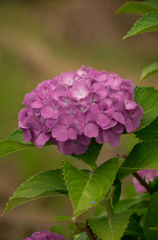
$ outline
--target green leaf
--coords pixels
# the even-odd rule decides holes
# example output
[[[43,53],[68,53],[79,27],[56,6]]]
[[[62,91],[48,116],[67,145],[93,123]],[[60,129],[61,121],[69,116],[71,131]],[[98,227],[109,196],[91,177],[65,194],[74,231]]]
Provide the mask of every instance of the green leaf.
[[[89,170],[84,171],[76,169],[76,168],[67,162],[64,162],[63,167],[64,178],[69,192],[70,198],[72,202],[74,211],[74,216],[76,217],[82,214],[82,213],[86,211],[93,206],[97,205],[109,190],[115,178],[119,165],[119,160],[118,158],[114,158],[104,163],[100,166],[93,172],[87,171]]]
[[[143,81],[144,79],[153,74],[157,72],[158,72],[158,62],[154,62],[156,63],[153,63],[144,68],[141,75],[139,82],[139,83]]]
[[[74,219],[68,216],[63,215],[61,216],[60,216],[54,219],[54,222],[59,221],[69,221],[74,222]]]
[[[134,95],[136,103],[139,103],[142,108],[143,108],[144,112],[142,117],[140,126],[139,127],[136,131],[137,131],[145,127],[151,123],[158,115],[158,90],[154,90],[154,88],[152,87],[136,87],[134,91],[135,91],[135,95]]]
[[[76,234],[77,235],[73,236],[73,240],[89,240],[89,238],[88,238],[86,233],[84,232],[80,232],[82,233]],[[98,238],[98,240],[99,240],[99,239]]]
[[[80,223],[78,224],[80,228],[80,230],[76,225],[75,227],[72,234],[70,235],[75,235],[84,231],[81,231],[83,228],[84,223]]]
[[[158,142],[158,116],[156,119],[144,128],[140,130],[135,132],[134,135],[135,133],[136,137],[143,141],[150,142],[156,142],[154,143]]]
[[[19,130],[14,130],[7,139],[0,141],[0,158],[10,154],[18,151],[27,149],[31,148],[36,147],[35,145],[30,142],[26,143],[24,142],[23,137],[23,133],[21,129],[17,129]],[[45,146],[52,145],[52,143],[51,142],[47,142],[45,145]]]
[[[158,232],[156,231],[151,230],[151,228],[153,228],[158,227],[158,203],[157,205],[158,199],[158,192],[155,192],[151,197],[149,203],[148,213],[147,216],[145,225],[144,229],[144,233],[145,239],[154,240],[158,239]]]
[[[15,207],[24,203],[38,198],[50,196],[60,194],[68,194],[65,184],[61,176],[61,171],[62,170],[59,169],[55,170],[51,170],[40,173],[32,177],[24,183],[15,191],[13,195],[9,200],[9,201],[6,206],[5,210],[3,214],[4,214]]]
[[[137,14],[141,14],[141,15],[158,9],[158,2],[156,1],[150,1],[138,2],[134,1],[130,1],[124,4],[118,9],[116,13],[120,14],[121,13],[128,13]]]
[[[134,25],[128,33],[122,38],[124,39],[131,36],[142,33],[154,31],[158,31],[158,11],[155,11],[147,13],[140,18]]]
[[[95,138],[92,138],[92,139],[87,151],[83,154],[80,155],[72,154],[72,156],[78,158],[76,159],[81,160],[92,167],[93,169],[95,166],[95,162],[97,161],[98,157],[98,156],[100,153],[100,151],[103,145],[102,144],[98,144],[95,140]]]
[[[129,211],[122,211],[124,212],[117,213],[110,219],[109,219],[106,217],[97,218],[93,219],[87,219],[87,222],[89,226],[90,226],[92,230],[97,236],[103,240],[120,240],[120,239],[124,232],[128,224],[128,221],[130,213]]]
[[[10,137],[9,135],[8,139],[13,139],[18,141],[19,142],[25,143],[23,137],[23,133],[21,129],[22,128],[18,129],[15,129],[11,134],[10,132]],[[30,141],[29,143],[31,143]]]
[[[115,188],[115,189],[112,195],[112,205],[115,206],[119,201],[121,194],[121,187],[122,183],[120,181]]]
[[[158,227],[150,227],[152,228],[148,228],[151,230],[158,231]]]
[[[0,157],[2,157],[18,151],[34,147],[36,146],[33,144],[31,144],[23,143],[13,139],[7,139],[0,142]]]
[[[143,230],[138,221],[136,221],[136,219],[132,216],[130,216],[129,223],[125,232],[124,235],[130,235],[140,237],[144,238],[142,237],[144,237],[143,234]]]
[[[153,194],[153,193],[158,191],[158,176],[154,178],[153,182],[149,181],[149,184],[151,188],[151,194]]]
[[[137,216],[139,211],[141,215],[142,212],[140,212],[144,210],[136,209],[139,203],[140,204],[144,199],[145,198],[149,198],[149,194],[147,193],[143,193],[141,194],[140,194],[134,197],[129,199],[130,198],[125,199],[121,199],[116,206],[115,205],[113,209],[114,211],[115,212],[116,212],[128,210],[131,209],[129,210],[134,211],[133,213],[132,211],[132,215],[134,213],[137,213]]]
[[[122,179],[130,174],[143,169],[158,169],[158,147],[156,143],[149,143],[143,142],[136,145],[127,157],[119,169],[117,176],[120,179]]]
[[[131,214],[137,213],[136,214],[141,217],[143,216],[146,216],[147,214],[148,208],[144,208],[136,209],[138,208],[134,209],[131,209]]]

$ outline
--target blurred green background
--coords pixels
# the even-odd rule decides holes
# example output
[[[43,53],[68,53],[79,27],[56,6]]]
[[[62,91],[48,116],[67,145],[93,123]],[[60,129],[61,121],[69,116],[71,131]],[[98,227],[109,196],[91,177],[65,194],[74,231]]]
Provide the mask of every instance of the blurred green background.
[[[109,72],[114,71],[123,78],[131,78],[137,85],[142,69],[149,64],[157,61],[158,52],[157,43],[158,33],[153,33],[143,34],[124,40],[121,39],[133,25],[140,16],[132,15],[118,15],[114,14],[119,7],[126,1],[122,0],[72,0],[14,1],[5,1],[0,1],[0,106],[1,110],[0,115],[0,140],[7,138],[12,131],[17,128],[18,124],[17,116],[20,109],[24,107],[21,104],[26,93],[31,91],[42,81],[52,78],[61,73],[67,71],[72,70],[76,71],[84,63],[86,67],[90,66],[97,70],[105,70]],[[65,159],[79,168],[87,167],[81,162],[71,157],[64,156],[59,154],[55,146],[38,149],[32,149],[15,153],[12,155],[4,157],[0,162],[0,215],[3,211],[6,203],[11,195],[21,183],[31,176],[41,171],[51,169],[60,168],[63,159]],[[34,231],[46,229],[59,225],[52,222],[55,217],[65,214],[72,216],[72,207],[67,197],[57,197],[46,198],[28,203],[18,207],[0,218],[0,240],[19,240],[31,235]],[[127,154],[132,145],[135,140],[132,136],[122,136],[119,146],[114,148],[105,143],[98,160],[98,165],[112,157],[119,155]],[[130,186],[124,195],[127,197],[135,193],[130,178],[124,182],[124,190],[128,182]],[[142,83],[141,86],[145,84],[157,86],[157,79],[158,75],[153,75]],[[67,235],[70,227],[66,223],[65,230]],[[93,209],[87,214],[93,217]]]

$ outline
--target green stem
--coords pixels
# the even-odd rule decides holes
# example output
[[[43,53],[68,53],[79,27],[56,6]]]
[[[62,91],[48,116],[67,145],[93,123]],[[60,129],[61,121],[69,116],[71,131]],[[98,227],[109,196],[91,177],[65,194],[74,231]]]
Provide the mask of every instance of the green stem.
[[[92,166],[92,170],[95,171],[97,169],[97,165],[96,162],[93,168]]]
[[[105,197],[103,201],[102,202],[104,205],[108,215],[109,219],[111,219],[114,214],[110,201],[110,199],[106,197]]]

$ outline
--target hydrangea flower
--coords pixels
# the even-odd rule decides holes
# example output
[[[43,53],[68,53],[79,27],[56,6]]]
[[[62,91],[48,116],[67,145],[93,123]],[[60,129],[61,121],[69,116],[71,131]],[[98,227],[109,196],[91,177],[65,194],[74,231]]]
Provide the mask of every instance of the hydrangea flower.
[[[44,231],[38,232],[33,233],[31,237],[28,237],[22,240],[65,240],[65,237],[62,235],[60,235],[56,233],[51,233],[51,232],[47,230],[42,230]],[[72,239],[67,239],[70,240]]]
[[[141,170],[137,172],[148,184],[150,182],[148,181],[153,181],[156,176],[158,176],[158,171],[156,171],[152,169],[144,169],[146,170]],[[146,191],[146,190],[135,177],[133,177],[133,181],[136,191],[136,192],[141,193],[144,191]]]
[[[123,79],[115,73],[109,73],[104,70],[102,71],[97,71],[90,67],[86,69],[83,64],[80,70],[63,73],[59,76],[41,83],[31,92],[26,95],[23,101],[25,108],[20,111],[18,116],[19,122],[19,128],[21,128],[24,134],[24,142],[32,141],[38,148],[42,147],[48,141],[49,141],[58,146],[59,152],[68,155],[74,153],[78,155],[86,152],[93,137],[100,144],[106,142],[115,147],[119,144],[121,133],[123,133],[125,129],[129,133],[134,131],[139,127],[141,118],[144,110],[134,100],[134,89],[135,87],[132,81],[128,79]]]

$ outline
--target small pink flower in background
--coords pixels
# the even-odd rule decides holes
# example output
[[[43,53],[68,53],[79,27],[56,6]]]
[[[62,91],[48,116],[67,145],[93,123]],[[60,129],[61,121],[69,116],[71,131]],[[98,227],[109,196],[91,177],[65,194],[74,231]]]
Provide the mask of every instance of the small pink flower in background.
[[[38,232],[33,233],[31,237],[28,237],[22,240],[65,240],[65,237],[62,235],[60,235],[56,233],[51,233],[51,232],[47,230],[42,230],[44,231]],[[67,239],[70,240],[72,239]]]
[[[100,144],[107,142],[114,147],[118,145],[121,134],[125,128],[128,133],[135,131],[139,127],[141,118],[144,110],[134,100],[134,85],[130,79],[123,79],[118,75],[113,72],[111,74],[105,71],[97,71],[88,66],[87,70],[83,64],[80,70],[63,73],[58,77],[44,81],[38,85],[36,89],[26,95],[23,101],[25,108],[20,111],[18,116],[19,122],[19,126],[22,130],[24,135],[24,142],[32,141],[38,148],[42,147],[48,141],[49,141],[57,145],[59,152],[68,155],[74,153],[78,155],[86,152],[93,137]]]
[[[158,176],[158,171],[156,170],[151,169],[147,169],[145,170],[141,170],[137,172],[141,177],[142,178],[148,183],[150,182],[148,181],[153,181],[156,176]],[[135,177],[133,177],[133,181],[135,188],[138,193],[142,193],[143,191],[147,191],[146,190],[139,182]]]

